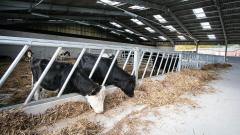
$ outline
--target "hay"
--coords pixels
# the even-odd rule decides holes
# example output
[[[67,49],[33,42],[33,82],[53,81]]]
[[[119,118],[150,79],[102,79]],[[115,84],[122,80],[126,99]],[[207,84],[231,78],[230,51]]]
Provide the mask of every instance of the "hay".
[[[219,63],[215,63],[213,64],[207,64],[205,65],[200,69],[205,70],[212,70],[221,69],[225,69],[233,66],[230,64],[225,63],[223,64]]]
[[[172,73],[167,74],[164,80],[158,81],[160,80],[151,80],[149,79],[144,81],[142,85],[140,86],[139,90],[135,92],[136,98],[132,99],[138,103],[147,104],[151,105],[156,106],[166,105],[184,101],[186,104],[186,101],[190,102],[190,101],[182,99],[181,96],[185,94],[189,94],[196,95],[201,94],[207,92],[207,89],[203,87],[208,83],[206,82],[216,79],[216,76],[206,71],[196,70],[191,70],[187,69],[180,72]],[[192,104],[194,103],[189,103]]]
[[[77,123],[72,126],[64,128],[59,131],[55,131],[51,133],[48,134],[51,135],[95,135],[101,131],[102,127],[98,124],[91,122],[85,119],[78,121]]]
[[[119,88],[118,91],[111,94],[112,95],[107,95],[104,102],[104,108],[105,108],[104,110],[106,111],[114,108],[118,106],[125,101],[128,101],[126,100],[131,99],[125,95]]]
[[[44,114],[34,115],[29,115],[20,110],[17,109],[4,111],[0,112],[0,133],[10,134],[13,132],[21,132],[32,133],[36,134],[35,129],[41,126],[48,125],[55,123],[59,120],[66,118],[70,118],[75,117],[89,110],[90,110],[90,108],[87,104],[80,102],[67,102],[67,103],[60,105],[56,106],[53,108],[48,109]]]

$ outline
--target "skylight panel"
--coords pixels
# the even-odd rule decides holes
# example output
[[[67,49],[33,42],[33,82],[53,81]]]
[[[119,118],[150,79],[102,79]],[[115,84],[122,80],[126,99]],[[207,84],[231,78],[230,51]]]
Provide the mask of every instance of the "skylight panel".
[[[143,24],[144,26],[144,23],[137,19],[130,19],[131,21],[137,24],[142,26]]]
[[[154,31],[153,29],[149,27],[145,27],[145,29],[151,33],[155,33],[155,29]]]
[[[128,8],[135,10],[143,10],[150,9],[143,6],[133,5],[135,6],[131,6]]]
[[[110,25],[111,23],[114,27],[115,26],[119,28],[122,28],[122,26],[115,22],[110,22]]]
[[[212,39],[210,40],[216,39],[216,36],[213,34],[209,34],[211,35],[207,35],[209,39]]]
[[[123,30],[131,34],[134,34],[134,32],[130,30],[127,29]]]
[[[157,15],[153,15],[153,17],[161,23],[166,23],[168,22],[164,19],[166,18],[164,18],[160,15],[159,14]]]
[[[187,39],[183,36],[181,35],[177,37],[181,40],[185,40]]]
[[[193,13],[196,15],[197,19],[207,18],[206,17],[206,15],[203,9],[204,8],[195,8],[197,9],[193,9]]]
[[[164,41],[168,40],[163,36],[160,36],[158,37]]]
[[[208,30],[211,29],[211,26],[209,22],[204,22],[200,23],[202,27],[204,30]]]
[[[122,35],[120,33],[113,31],[109,32],[117,35]]]
[[[144,37],[138,37],[141,39],[145,41],[146,41],[148,40]]]
[[[169,26],[164,26],[172,32],[177,30],[171,25],[167,25]]]
[[[108,4],[114,6],[120,6],[125,4],[126,3],[121,3],[116,1],[108,0],[100,0],[98,1],[97,2],[97,3],[104,4],[104,5]]]
[[[132,41],[134,40],[128,37],[125,38],[128,40]]]

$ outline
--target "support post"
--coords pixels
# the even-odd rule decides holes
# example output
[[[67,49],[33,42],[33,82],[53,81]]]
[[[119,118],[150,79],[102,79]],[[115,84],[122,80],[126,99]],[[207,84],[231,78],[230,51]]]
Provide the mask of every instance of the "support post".
[[[135,75],[136,81],[137,83],[138,77],[138,71],[140,62],[139,61],[139,52],[140,54],[139,48],[136,48],[134,51],[134,62],[133,67],[134,65],[133,70],[134,72],[135,70]],[[143,55],[141,58],[142,60]],[[143,54],[144,56],[144,53]]]
[[[6,80],[12,72],[19,62],[23,56],[26,52],[29,47],[28,45],[25,45],[19,53],[15,59],[6,72],[5,72],[0,81],[0,88],[1,88]]]
[[[134,54],[134,62],[137,62],[137,63],[134,63],[134,67],[132,71],[131,75],[133,75],[134,73],[135,72],[136,75],[136,72],[139,72],[137,71],[135,72],[135,69],[137,69],[138,70],[140,68],[141,65],[141,62],[142,62],[145,52],[143,52],[140,59],[140,61],[138,62],[138,59],[137,60],[135,60],[136,58],[135,58],[135,54]],[[138,53],[139,53],[139,49],[137,49],[138,50]],[[137,66],[137,68],[135,68],[135,66]],[[139,57],[137,56],[137,58]],[[139,55],[139,54],[138,54]],[[138,73],[137,74],[138,74]]]
[[[176,65],[177,60],[179,56],[179,54],[177,54],[175,58],[175,59],[172,71],[170,72],[172,72],[176,69],[174,69]]]
[[[177,71],[181,71],[182,61],[182,53],[180,53],[179,56],[179,60],[178,64]]]
[[[51,59],[44,70],[40,77],[34,86],[32,90],[25,101],[24,104],[25,105],[30,101],[33,95],[37,89],[44,78],[52,65],[57,57],[59,52],[61,51],[62,47],[58,47]]]
[[[225,48],[224,61],[226,64],[227,62],[227,55],[228,47],[228,43],[227,45],[226,43]]]

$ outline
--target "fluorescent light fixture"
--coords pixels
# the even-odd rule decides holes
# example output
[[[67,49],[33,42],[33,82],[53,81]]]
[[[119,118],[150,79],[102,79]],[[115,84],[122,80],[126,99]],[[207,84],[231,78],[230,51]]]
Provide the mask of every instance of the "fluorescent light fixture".
[[[203,9],[204,8],[195,8],[197,9],[192,9],[194,14],[196,15],[197,19],[207,18],[206,17],[206,15]]]
[[[163,36],[160,36],[158,37],[164,41],[168,40]]]
[[[148,40],[144,37],[138,37],[141,39],[145,41],[146,41]]]
[[[155,29],[154,31],[153,29],[149,27],[145,27],[145,29],[151,33],[155,33]]]
[[[143,6],[133,5],[135,6],[132,6],[128,7],[131,9],[138,10],[143,10],[150,9]]]
[[[208,22],[203,22],[201,23],[200,23],[203,29],[206,30],[212,29],[210,23]]]
[[[126,29],[124,29],[124,31],[130,33],[130,34],[134,34],[134,32],[130,30]]]
[[[211,35],[207,35],[209,39],[213,39],[211,40],[216,39],[216,36],[213,34],[209,34]]]
[[[125,38],[128,40],[132,41],[134,40],[128,37]]]
[[[168,22],[164,19],[166,18],[164,18],[160,15],[159,14],[157,15],[153,15],[153,17],[161,23],[166,23]]]
[[[167,25],[169,26],[164,26],[172,32],[177,30],[171,25]]]
[[[106,4],[114,6],[120,6],[125,4],[126,3],[121,3],[116,1],[108,0],[100,0],[96,2],[102,4],[106,5]]]
[[[181,40],[185,40],[187,39],[183,36],[181,35],[177,37]]]
[[[113,24],[111,25],[118,27],[116,28],[121,28],[123,27],[119,24],[115,22],[110,22],[110,24]]]
[[[137,24],[142,26],[143,25],[145,24],[140,21],[141,20],[135,19],[130,19],[131,21]]]

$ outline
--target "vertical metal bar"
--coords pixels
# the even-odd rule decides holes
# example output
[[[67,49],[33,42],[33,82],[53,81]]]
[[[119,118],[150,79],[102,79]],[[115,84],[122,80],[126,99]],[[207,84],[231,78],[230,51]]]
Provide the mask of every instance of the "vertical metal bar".
[[[179,54],[179,59],[178,66],[178,70],[176,71],[181,71],[182,61],[182,54]]]
[[[91,71],[89,75],[89,77],[90,79],[93,75],[96,69],[98,64],[100,61],[103,54],[105,50],[106,49],[102,49],[98,58],[96,61],[96,62]]]
[[[57,97],[60,97],[61,96],[69,81],[74,72],[78,65],[80,61],[86,50],[86,48],[83,48],[81,52],[73,66],[64,83],[62,87],[61,88],[61,89],[58,94]]]
[[[147,68],[149,64],[150,60],[152,56],[152,52],[151,52],[146,65],[144,71],[143,76],[142,74],[142,79],[143,79],[146,73]]]
[[[175,58],[175,59],[172,71],[170,72],[172,72],[176,69],[174,69],[176,65],[177,60],[179,56],[178,55],[180,54],[177,54]]]
[[[0,81],[0,89],[4,83],[9,76],[17,65],[18,63],[26,52],[29,47],[28,45],[25,45],[14,60],[6,72],[5,72]]]
[[[111,65],[110,66],[104,79],[101,86],[104,86],[109,75],[112,69],[117,58],[120,51],[121,50],[117,50],[117,51],[113,60],[112,61]]]
[[[40,77],[34,86],[32,90],[25,101],[24,104],[25,105],[30,101],[33,95],[37,89],[44,78],[52,65],[57,57],[59,52],[61,51],[62,47],[58,47],[51,59],[44,70]]]
[[[125,69],[131,55],[132,51],[131,50],[128,54],[127,58],[123,66],[123,71]],[[124,53],[124,55],[125,55],[125,54]]]
[[[138,66],[137,69],[139,69],[144,56],[145,52],[143,52],[143,53],[137,66]],[[134,67],[131,74],[132,75],[133,75],[135,71]]]
[[[156,75],[160,75],[159,74],[163,60],[165,58],[165,54],[164,52],[161,58],[161,61],[158,68],[157,73]]]
[[[161,52],[158,52],[153,65],[150,75],[150,78],[152,76],[154,69],[156,65],[157,59],[158,61],[159,53]]]
[[[137,83],[138,77],[138,71],[139,65],[138,67],[139,63],[139,60],[138,62],[139,58],[139,51],[140,53],[139,48],[136,48],[134,51],[134,58],[133,71],[135,71],[135,78]]]
[[[163,75],[165,71],[168,61],[169,57],[169,54],[168,54],[164,67],[162,74]]]
[[[172,64],[173,59],[175,55],[173,52],[172,56],[169,67],[167,73],[169,72]]]

